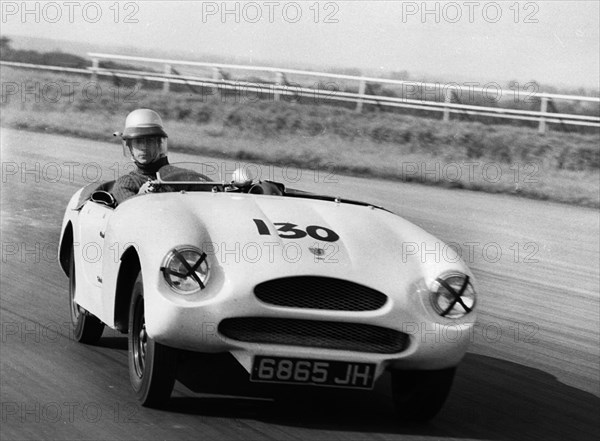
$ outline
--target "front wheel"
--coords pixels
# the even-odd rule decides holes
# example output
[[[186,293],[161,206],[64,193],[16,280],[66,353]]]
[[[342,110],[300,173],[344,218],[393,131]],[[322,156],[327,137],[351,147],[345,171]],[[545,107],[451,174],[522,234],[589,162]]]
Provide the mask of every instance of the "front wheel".
[[[456,372],[456,368],[450,368],[446,369],[433,371],[391,370],[392,390],[392,395],[398,419],[404,421],[423,422],[431,419],[440,411],[448,395]]]
[[[144,293],[142,275],[140,271],[134,285],[129,310],[129,321],[128,350],[130,380],[138,400],[143,406],[152,407],[161,407],[169,398],[174,386],[177,367],[177,352],[173,349],[158,343],[147,335],[144,310]]]
[[[71,252],[69,266],[69,295],[71,319],[74,331],[73,334],[75,340],[82,343],[91,344],[97,343],[103,333],[104,325],[99,319],[79,306],[75,301],[76,278],[75,267],[74,249],[72,247]]]

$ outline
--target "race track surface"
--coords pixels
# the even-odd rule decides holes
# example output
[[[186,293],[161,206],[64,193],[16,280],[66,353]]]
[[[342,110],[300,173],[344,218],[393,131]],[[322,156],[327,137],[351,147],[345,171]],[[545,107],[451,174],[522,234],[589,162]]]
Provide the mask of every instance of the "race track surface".
[[[469,352],[460,367],[451,395],[440,415],[429,424],[412,426],[395,424],[385,379],[372,394],[356,396],[338,392],[320,397],[291,397],[283,402],[194,393],[178,382],[167,410],[143,409],[136,404],[128,383],[126,337],[107,329],[98,347],[79,344],[70,339],[67,280],[56,262],[56,251],[64,209],[73,192],[95,178],[109,180],[125,169],[119,144],[2,129],[1,145],[2,163],[1,209],[2,239],[0,380],[1,408],[0,439],[134,440],[187,439],[329,439],[428,440],[432,439],[525,440],[598,439],[600,407],[599,349],[600,303],[600,230],[598,210],[503,196],[330,175],[331,169],[317,171],[286,168],[265,168],[267,176],[293,187],[372,202],[386,207],[446,241],[458,244],[478,280],[479,319]],[[194,159],[223,165],[223,161],[171,153],[171,162]],[[225,162],[229,173],[235,168],[234,161]]]

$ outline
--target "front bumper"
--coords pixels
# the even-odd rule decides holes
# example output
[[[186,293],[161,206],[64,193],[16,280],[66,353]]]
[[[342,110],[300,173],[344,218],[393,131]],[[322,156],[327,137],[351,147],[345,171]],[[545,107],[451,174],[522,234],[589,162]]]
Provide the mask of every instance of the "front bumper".
[[[145,288],[146,308],[146,325],[148,334],[158,342],[171,347],[203,353],[231,353],[249,373],[256,355],[370,363],[377,364],[377,378],[388,368],[436,370],[456,366],[464,356],[472,336],[475,318],[473,313],[466,316],[466,320],[457,321],[441,318],[427,308],[427,299],[420,293],[409,293],[402,299],[390,297],[384,306],[374,311],[334,311],[273,306],[262,302],[255,297],[251,284],[222,280],[214,285],[219,286],[213,293],[208,290],[197,297],[186,297],[173,293],[162,279],[157,278],[154,289]],[[238,318],[254,319],[256,323],[266,322],[315,324],[317,328],[323,323],[339,324],[340,329],[349,324],[356,325],[357,330],[373,327],[389,330],[395,335],[405,335],[406,343],[397,351],[366,349],[346,344],[336,348],[311,345],[309,341],[296,341],[292,344],[277,343],[277,339],[245,338],[223,332],[223,321]]]

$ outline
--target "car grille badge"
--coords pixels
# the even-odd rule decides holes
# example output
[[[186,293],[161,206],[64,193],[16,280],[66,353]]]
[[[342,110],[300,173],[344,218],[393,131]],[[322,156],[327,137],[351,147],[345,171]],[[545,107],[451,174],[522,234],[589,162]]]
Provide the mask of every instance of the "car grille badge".
[[[309,251],[314,255],[315,255],[315,258],[320,259],[324,259],[325,250],[322,248],[317,247],[319,246],[315,246],[313,247],[309,247]]]

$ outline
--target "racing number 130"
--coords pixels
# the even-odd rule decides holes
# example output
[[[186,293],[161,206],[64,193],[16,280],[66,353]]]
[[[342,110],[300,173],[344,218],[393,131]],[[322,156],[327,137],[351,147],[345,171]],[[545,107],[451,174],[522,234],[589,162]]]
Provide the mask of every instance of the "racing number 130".
[[[339,235],[332,230],[325,227],[311,225],[306,227],[306,230],[299,229],[297,224],[289,223],[273,223],[277,228],[280,237],[286,239],[299,239],[308,235],[309,236],[314,239],[329,242],[334,242],[339,239]],[[254,222],[260,235],[270,235],[271,233],[265,222],[261,219],[253,219]]]

